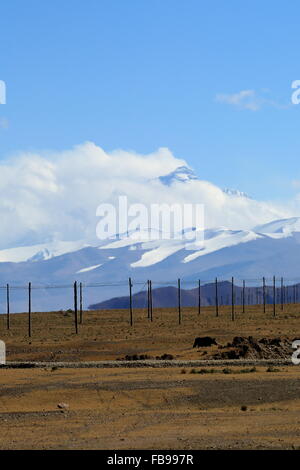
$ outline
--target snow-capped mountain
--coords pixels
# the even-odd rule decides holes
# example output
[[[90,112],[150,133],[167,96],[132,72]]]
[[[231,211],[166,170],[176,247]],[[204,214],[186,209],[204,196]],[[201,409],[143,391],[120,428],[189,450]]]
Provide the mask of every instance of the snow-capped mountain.
[[[45,247],[38,246],[0,251],[1,266],[0,275],[0,285],[4,286],[7,282],[14,286],[23,285],[30,281],[36,286],[49,285],[71,285],[74,280],[85,283],[103,284],[103,287],[85,288],[85,301],[91,304],[116,296],[128,295],[127,278],[132,277],[135,292],[141,289],[144,282],[152,278],[154,287],[160,283],[174,285],[179,277],[191,287],[199,280],[210,281],[217,277],[221,279],[229,279],[233,276],[238,279],[259,279],[264,276],[270,279],[273,275],[294,279],[299,277],[300,253],[300,217],[273,222],[259,227],[254,230],[244,230],[236,231],[223,228],[205,230],[203,244],[200,240],[195,243],[181,239],[143,241],[135,238],[133,232],[121,239],[109,240],[97,246],[84,246],[84,242],[52,245]],[[33,292],[33,308],[37,310],[66,308],[72,306],[72,289],[49,289],[45,290],[41,288]],[[12,310],[17,311],[27,311],[27,293],[22,290],[13,290],[12,295]],[[4,296],[2,296],[0,307],[5,311]]]
[[[133,230],[101,242],[97,239],[65,241],[55,240],[45,243],[28,243],[24,246],[18,246],[0,250],[0,287],[9,283],[12,287],[26,284],[30,281],[32,285],[40,288],[35,290],[33,296],[33,309],[44,310],[64,308],[72,306],[72,290],[58,288],[62,285],[70,285],[76,280],[96,287],[86,287],[85,292],[85,303],[92,304],[116,296],[127,295],[129,276],[133,279],[135,291],[140,290],[142,285],[150,278],[155,283],[176,283],[179,277],[184,282],[192,284],[200,279],[204,282],[215,278],[228,279],[232,276],[239,279],[257,279],[263,277],[279,276],[297,278],[300,261],[300,218],[295,217],[287,219],[274,220],[266,224],[257,226],[249,230],[233,230],[226,227],[207,228],[203,233],[198,227],[185,226],[184,231],[167,235],[156,228],[150,227],[142,233]],[[162,176],[152,182],[156,187],[158,181],[166,187],[167,191],[178,185],[185,191],[195,190],[194,182],[201,184],[200,180],[189,166],[180,166],[170,173]],[[240,191],[226,189],[222,191],[242,210],[250,205],[256,210],[256,202]],[[27,307],[26,290],[16,289],[11,292],[12,311],[24,311]],[[5,312],[5,295],[0,295],[0,308]],[[43,289],[44,285],[57,286],[57,289]],[[221,192],[213,190],[211,194],[219,196]],[[195,239],[188,238],[190,234],[197,235]]]
[[[166,175],[162,176],[158,178],[161,183],[167,186],[171,186],[173,184],[177,182],[184,183],[192,181],[199,181],[200,179],[196,174],[193,169],[187,166],[180,166],[173,171]],[[246,193],[242,191],[235,189],[228,188],[224,188],[223,191],[225,194],[231,197],[235,197],[251,199],[251,197]]]

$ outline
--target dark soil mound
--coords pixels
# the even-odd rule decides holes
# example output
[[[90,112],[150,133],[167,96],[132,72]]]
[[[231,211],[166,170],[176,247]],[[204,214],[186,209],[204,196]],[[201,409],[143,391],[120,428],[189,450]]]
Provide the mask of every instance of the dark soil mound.
[[[224,348],[227,351],[218,352],[212,356],[215,359],[240,359],[244,358],[249,359],[266,359],[287,358],[291,356],[292,352],[291,346],[292,342],[289,338],[263,338],[259,340],[256,339],[251,336],[247,337],[237,337],[239,336],[233,338],[232,343],[228,343]]]

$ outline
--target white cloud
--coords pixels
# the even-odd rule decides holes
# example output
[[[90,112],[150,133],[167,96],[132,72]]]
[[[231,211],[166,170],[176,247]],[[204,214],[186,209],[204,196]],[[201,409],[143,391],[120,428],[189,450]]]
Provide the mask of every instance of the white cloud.
[[[263,94],[270,93],[270,90],[266,89],[263,90],[259,93],[251,88],[247,90],[243,90],[233,94],[216,94],[215,100],[220,103],[227,104],[243,109],[254,111],[258,111],[266,106],[274,107],[280,109],[286,109],[291,106],[286,105],[282,105],[273,100],[270,99]]]
[[[42,242],[55,239],[64,240],[80,240],[95,241],[97,224],[96,209],[100,203],[107,202],[116,203],[119,195],[127,195],[130,203],[142,202],[146,204],[155,203],[203,203],[205,207],[205,223],[207,227],[224,226],[235,229],[246,229],[275,219],[295,215],[290,210],[265,202],[258,202],[247,198],[231,197],[225,194],[221,189],[206,181],[192,180],[186,183],[178,181],[169,186],[164,186],[157,178],[170,172],[182,165],[186,165],[185,161],[174,157],[168,149],[162,148],[148,155],[142,155],[132,152],[120,150],[108,153],[91,142],[87,142],[70,150],[51,154],[21,154],[7,162],[0,162],[0,217],[1,221],[0,248],[25,244]]]
[[[239,92],[234,94],[220,94],[216,95],[216,101],[221,103],[225,103],[254,111],[256,111],[261,108],[258,102],[256,94],[254,90],[243,90]]]

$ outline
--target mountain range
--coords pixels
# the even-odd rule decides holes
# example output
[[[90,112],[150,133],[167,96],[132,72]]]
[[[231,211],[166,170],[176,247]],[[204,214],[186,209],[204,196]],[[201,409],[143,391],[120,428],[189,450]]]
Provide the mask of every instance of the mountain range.
[[[274,275],[278,277],[283,276],[292,280],[298,277],[300,262],[300,218],[295,217],[286,219],[272,221],[249,230],[234,230],[224,227],[209,228],[204,231],[204,244],[190,243],[183,239],[161,239],[144,241],[136,238],[133,232],[93,244],[89,243],[85,240],[65,241],[54,241],[0,250],[0,285],[4,286],[8,283],[12,286],[11,297],[13,311],[27,311],[27,294],[25,289],[19,289],[30,281],[35,288],[33,295],[33,310],[63,309],[72,306],[72,283],[76,280],[84,284],[84,305],[92,305],[113,297],[128,296],[128,278],[132,277],[135,293],[140,290],[143,283],[150,279],[154,282],[175,285],[179,277],[193,288],[200,278],[203,283],[213,280],[216,276],[221,279],[230,279],[232,275],[239,280],[246,279],[253,285],[258,284],[263,276],[270,278]],[[177,181],[183,183],[198,178],[189,167],[179,167],[173,172],[160,178],[161,183],[167,186]],[[243,199],[250,197],[239,191],[224,189],[225,193],[230,197]],[[5,291],[3,287],[0,302],[1,311],[5,311]]]

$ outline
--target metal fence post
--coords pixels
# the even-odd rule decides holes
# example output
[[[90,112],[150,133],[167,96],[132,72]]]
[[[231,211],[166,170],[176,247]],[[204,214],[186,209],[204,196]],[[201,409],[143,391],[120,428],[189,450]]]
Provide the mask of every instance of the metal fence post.
[[[31,282],[29,282],[28,287],[28,334],[30,338],[31,336],[31,288],[32,290]]]
[[[179,326],[181,323],[181,283],[179,278],[178,280],[178,316]]]
[[[7,284],[6,289],[7,305],[7,328],[9,331],[10,327],[10,295],[9,284]]]
[[[82,282],[80,282],[80,324],[84,323],[83,322],[83,289]]]
[[[201,282],[199,279],[198,284],[198,315],[202,314],[201,313]]]
[[[77,293],[77,281],[75,281],[74,284],[74,313],[75,329],[75,333],[78,334],[78,310]]]
[[[231,313],[232,321],[236,320],[235,319],[235,307],[234,309],[235,305],[234,292],[234,278],[232,277],[231,289],[232,293],[231,291],[232,297],[232,311]]]
[[[220,316],[219,315],[219,309],[218,292],[218,280],[216,277],[215,282],[215,295],[216,311],[216,317]]]
[[[273,315],[275,318],[276,314],[276,278],[274,274],[273,279]]]
[[[153,321],[153,304],[152,287],[152,280],[149,281],[149,285],[150,291],[149,289],[150,299],[150,319],[152,323]]]
[[[133,317],[132,300],[132,281],[130,277],[129,280],[129,286],[130,302],[130,325],[133,326]]]
[[[265,314],[266,311],[266,290],[265,277],[263,277],[263,310]]]

